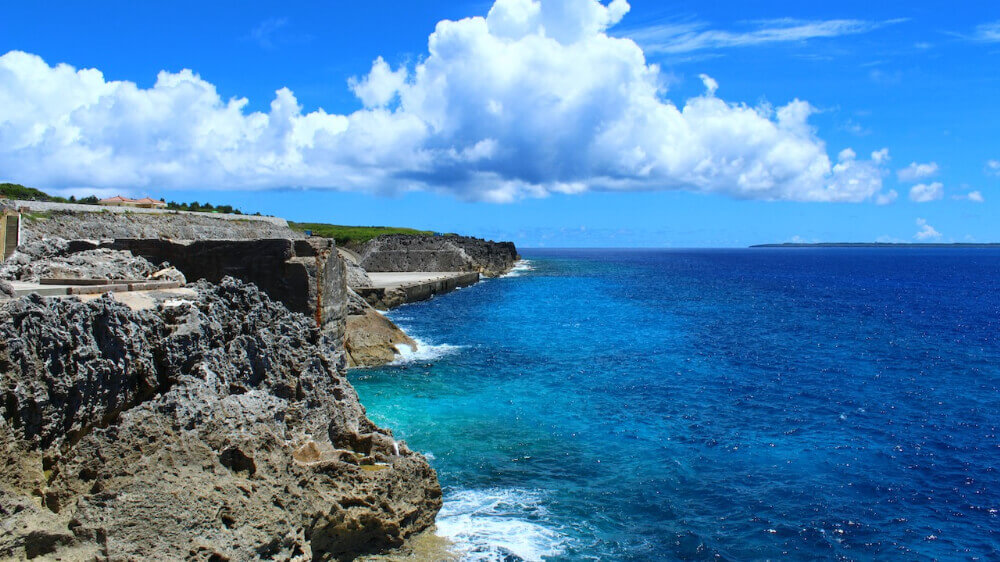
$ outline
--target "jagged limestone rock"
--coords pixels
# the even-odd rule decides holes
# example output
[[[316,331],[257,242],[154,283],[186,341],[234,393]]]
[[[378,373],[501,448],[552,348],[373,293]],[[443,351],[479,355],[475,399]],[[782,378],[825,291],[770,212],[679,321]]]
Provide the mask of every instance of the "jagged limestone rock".
[[[337,368],[341,349],[329,346],[312,319],[289,311],[254,287],[227,277],[217,286],[202,281],[194,286],[198,298],[161,303],[155,310],[135,311],[107,297],[84,303],[71,299],[22,298],[0,305],[0,511],[5,527],[0,536],[0,558],[28,559],[39,555],[66,560],[119,559],[243,560],[265,558],[333,560],[399,547],[406,538],[431,526],[442,499],[436,476],[424,459],[368,420],[354,390]]]
[[[70,242],[61,238],[47,238],[30,242],[22,242],[14,253],[0,265],[0,279],[11,280],[21,280],[27,268],[34,262],[64,255],[68,252]]]
[[[21,271],[19,279],[25,281],[36,281],[43,278],[80,279],[145,279],[158,269],[154,264],[129,252],[101,248],[69,254],[64,256],[55,256],[38,259],[24,265]]]
[[[352,260],[342,258],[346,267],[347,277],[347,284],[351,289],[372,287],[373,283],[367,273],[362,267]]]
[[[165,263],[166,264],[160,264],[166,266],[148,276],[149,280],[162,281],[171,281],[179,283],[183,285],[187,283],[186,276],[176,268]]]

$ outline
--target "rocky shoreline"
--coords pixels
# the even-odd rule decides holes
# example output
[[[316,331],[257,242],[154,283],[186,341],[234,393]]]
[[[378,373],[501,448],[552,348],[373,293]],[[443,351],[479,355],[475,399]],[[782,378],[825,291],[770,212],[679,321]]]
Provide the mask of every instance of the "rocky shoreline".
[[[197,241],[200,249],[158,236],[142,240],[101,236],[90,215],[84,228],[90,240],[69,241],[49,238],[51,223],[25,238],[30,242],[0,267],[0,279],[22,282],[47,277],[132,278],[168,274],[186,285],[173,291],[147,291],[139,308],[121,293],[94,298],[25,296],[11,299],[6,282],[0,290],[0,365],[0,518],[0,558],[246,560],[250,559],[343,560],[405,548],[410,538],[431,531],[442,497],[436,475],[425,458],[370,421],[345,375],[346,367],[383,364],[394,360],[397,345],[417,344],[350,288],[365,283],[365,267],[341,259],[331,241],[248,238],[245,225],[199,224],[215,233],[242,240]],[[372,262],[411,268],[430,263],[499,274],[513,266],[514,246],[456,237],[447,244],[427,236],[424,240],[381,240],[362,254]],[[194,256],[209,256],[223,265],[193,265]],[[268,226],[266,237],[283,234]],[[170,228],[186,228],[170,218]]]

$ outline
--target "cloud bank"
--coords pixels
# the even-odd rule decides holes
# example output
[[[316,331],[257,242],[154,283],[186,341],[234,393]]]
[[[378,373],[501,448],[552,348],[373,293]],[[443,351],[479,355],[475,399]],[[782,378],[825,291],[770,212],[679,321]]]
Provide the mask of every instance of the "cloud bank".
[[[0,173],[8,179],[47,188],[88,187],[139,191],[179,188],[259,189],[290,187],[323,188],[379,193],[421,190],[448,193],[464,199],[504,202],[521,198],[599,190],[689,190],[749,199],[864,202],[880,192],[889,154],[884,149],[864,159],[848,148],[833,160],[808,120],[815,108],[797,99],[777,108],[729,103],[716,96],[717,82],[704,75],[705,93],[678,105],[666,99],[659,67],[650,63],[634,41],[607,35],[630,9],[624,0],[603,4],[595,0],[497,0],[487,16],[440,22],[428,39],[428,51],[416,66],[392,68],[380,56],[369,74],[348,83],[363,107],[350,114],[332,114],[320,109],[306,113],[290,89],[278,89],[268,112],[248,112],[246,98],[222,99],[213,84],[190,70],[160,72],[153,87],[141,88],[131,81],[108,81],[99,70],[49,64],[36,55],[15,51],[0,56]]]

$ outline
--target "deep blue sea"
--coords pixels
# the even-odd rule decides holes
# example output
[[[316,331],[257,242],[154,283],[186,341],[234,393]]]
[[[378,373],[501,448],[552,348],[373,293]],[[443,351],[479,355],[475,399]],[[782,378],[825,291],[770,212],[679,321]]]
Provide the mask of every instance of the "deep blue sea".
[[[390,312],[390,317],[426,344],[400,365],[350,374],[371,418],[432,459],[446,493],[438,528],[468,560],[736,560],[789,559],[999,560],[1000,552],[1000,250],[928,249],[752,249],[744,250],[523,250],[526,261],[514,274]]]

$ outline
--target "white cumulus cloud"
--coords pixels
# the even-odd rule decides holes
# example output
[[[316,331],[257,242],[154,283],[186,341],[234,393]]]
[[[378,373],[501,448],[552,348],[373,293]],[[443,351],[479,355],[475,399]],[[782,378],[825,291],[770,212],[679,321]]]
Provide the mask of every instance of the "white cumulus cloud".
[[[923,163],[912,162],[910,165],[897,171],[897,177],[902,182],[916,182],[935,175],[940,170],[937,162]]]
[[[954,199],[961,200],[966,200],[977,203],[982,203],[986,201],[981,191],[975,190],[963,195],[958,195],[954,196]]]
[[[876,198],[876,204],[881,205],[888,205],[894,202],[898,199],[898,192],[895,190],[890,190],[886,192],[879,194]]]
[[[987,173],[994,175],[1000,175],[1000,160],[990,159],[986,165],[986,169]]]
[[[382,107],[390,104],[405,84],[408,76],[407,69],[403,66],[394,72],[382,57],[378,57],[374,63],[370,72],[364,79],[353,78],[348,81],[351,89],[367,108]]]
[[[916,218],[916,224],[920,229],[914,236],[914,238],[921,241],[939,239],[942,235],[935,229],[927,223],[926,219],[922,218]]]
[[[928,184],[919,184],[912,187],[909,195],[911,200],[915,202],[922,203],[943,199],[943,184],[937,182]]]
[[[278,89],[268,111],[249,112],[246,98],[222,99],[213,84],[192,71],[162,72],[148,89],[127,81],[108,81],[99,70],[50,64],[36,55],[15,51],[0,56],[0,171],[9,179],[46,188],[87,187],[132,190],[184,188],[259,189],[295,186],[374,192],[422,190],[450,193],[464,199],[498,201],[592,190],[689,190],[755,199],[809,201],[865,201],[880,193],[888,155],[883,149],[864,159],[848,148],[833,160],[808,120],[815,108],[797,99],[775,109],[728,102],[715,96],[718,82],[704,75],[705,93],[678,105],[664,98],[663,77],[634,41],[610,36],[605,32],[625,16],[630,6],[623,0],[497,0],[487,16],[440,22],[429,38],[428,51],[415,66],[392,69],[380,56],[369,73],[348,83],[363,107],[348,115],[304,110],[290,89]]]

